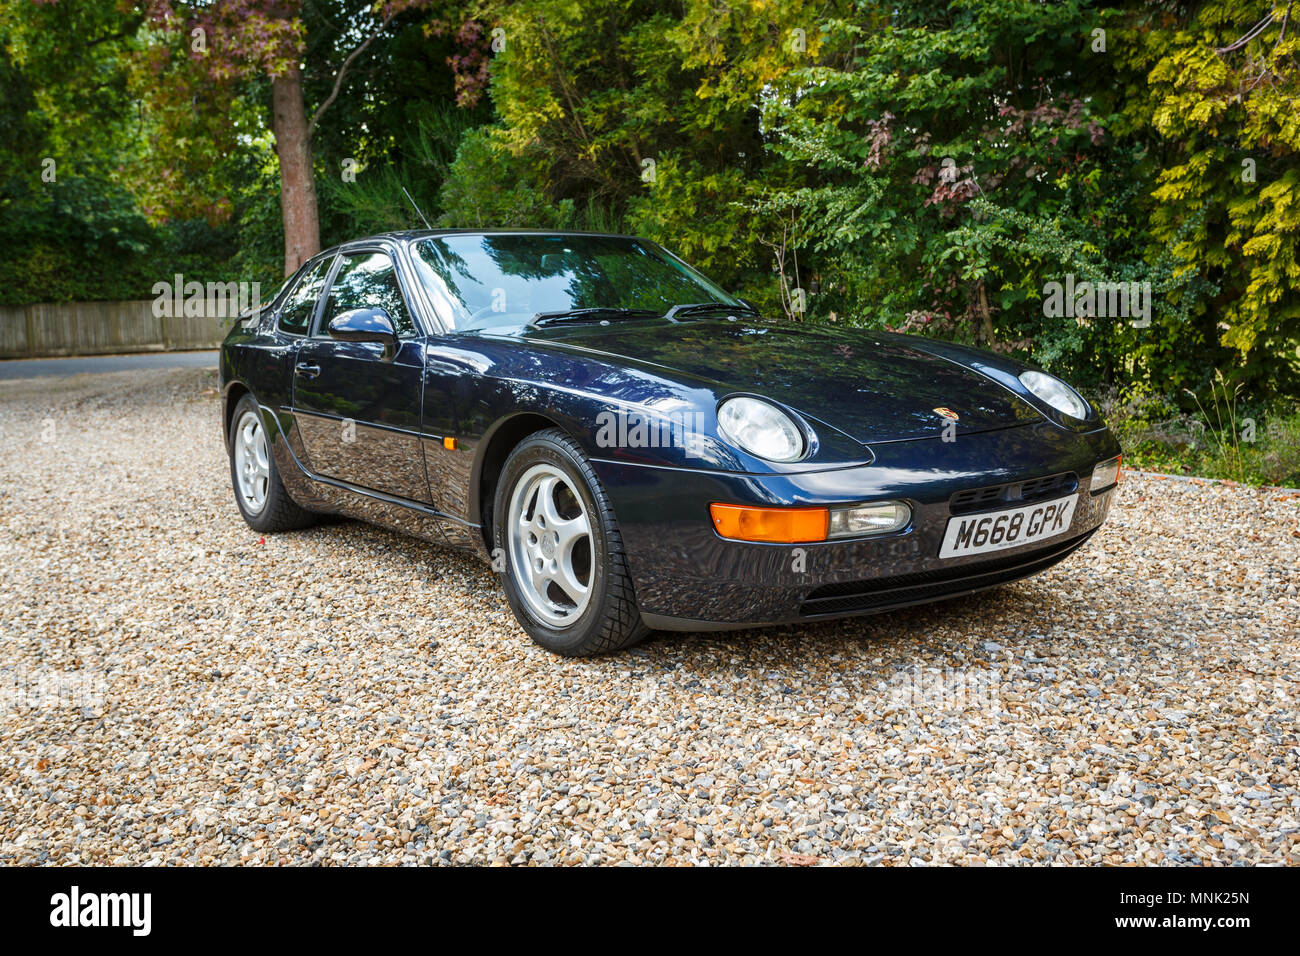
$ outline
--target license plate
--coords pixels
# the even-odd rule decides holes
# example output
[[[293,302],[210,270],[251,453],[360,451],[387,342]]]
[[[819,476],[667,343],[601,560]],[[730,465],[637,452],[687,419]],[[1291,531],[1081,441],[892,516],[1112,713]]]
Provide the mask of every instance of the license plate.
[[[951,517],[948,523],[939,557],[946,558],[998,551],[1048,539],[1066,533],[1069,529],[1078,495],[992,513]]]

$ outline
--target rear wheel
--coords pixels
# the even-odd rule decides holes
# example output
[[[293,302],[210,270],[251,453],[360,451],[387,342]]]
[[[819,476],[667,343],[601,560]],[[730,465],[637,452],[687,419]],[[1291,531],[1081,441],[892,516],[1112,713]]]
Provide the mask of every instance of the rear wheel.
[[[282,483],[272,454],[265,424],[260,410],[251,396],[246,395],[238,402],[233,416],[229,447],[232,483],[238,507],[247,525],[260,532],[276,532],[304,527],[314,520],[314,514],[298,505],[289,496]]]
[[[601,485],[578,445],[558,428],[534,434],[518,445],[505,462],[494,502],[494,543],[506,560],[504,580],[508,600],[519,622],[538,644],[556,653],[576,657],[612,652],[632,645],[649,633],[641,619],[613,511]]]

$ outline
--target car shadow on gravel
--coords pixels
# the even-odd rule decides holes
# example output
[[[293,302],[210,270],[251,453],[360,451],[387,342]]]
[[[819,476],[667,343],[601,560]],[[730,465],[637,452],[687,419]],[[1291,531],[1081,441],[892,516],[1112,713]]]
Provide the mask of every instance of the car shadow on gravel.
[[[797,669],[805,675],[838,671],[850,666],[862,669],[865,675],[886,678],[919,664],[948,666],[954,659],[969,662],[1002,660],[1008,653],[1040,660],[1073,655],[1083,646],[1091,655],[1122,644],[1157,645],[1162,652],[1192,653],[1194,640],[1181,633],[1179,622],[1188,614],[1187,600],[1172,597],[1155,582],[1131,579],[1122,584],[1076,575],[1071,589],[1065,589],[1050,575],[932,603],[857,617],[727,632],[658,632],[629,652],[669,665],[676,663],[707,669],[713,665]]]
[[[741,647],[761,647],[764,653],[772,656],[770,663],[795,661],[800,658],[822,658],[829,652],[854,652],[863,657],[891,644],[918,644],[932,641],[938,631],[949,632],[957,630],[980,638],[987,622],[1017,598],[1003,587],[929,604],[852,617],[740,630],[707,632],[656,632],[642,647],[654,646],[666,653],[690,654],[694,650],[713,653],[720,649],[734,650]]]
[[[660,670],[683,667],[696,672],[774,668],[811,674],[852,665],[868,676],[886,677],[919,663],[930,664],[956,651],[974,660],[1023,644],[1042,654],[1051,652],[1043,637],[1067,625],[1070,635],[1101,644],[1112,632],[1132,633],[1163,617],[1159,593],[1117,595],[1104,581],[1082,585],[1096,590],[1095,599],[1085,600],[1089,611],[1104,610],[1109,622],[1104,631],[1079,616],[1080,595],[1062,596],[1049,575],[932,603],[856,617],[732,631],[654,632],[644,641],[623,653],[576,662],[595,671],[622,667],[631,661]],[[315,527],[300,533],[304,539],[327,537],[374,555],[382,578],[415,573],[459,590],[479,591],[489,605],[509,610],[497,574],[475,556],[345,517],[325,516]],[[511,618],[509,635],[526,653],[547,654],[533,644]]]

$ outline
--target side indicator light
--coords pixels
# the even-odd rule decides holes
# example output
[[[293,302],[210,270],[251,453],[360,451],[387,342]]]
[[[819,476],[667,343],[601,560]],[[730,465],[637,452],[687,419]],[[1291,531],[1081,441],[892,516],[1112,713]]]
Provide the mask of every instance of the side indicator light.
[[[442,441],[444,449],[455,451],[458,446],[457,439],[454,437],[444,437]]]
[[[830,513],[827,508],[764,508],[714,503],[709,506],[716,532],[723,538],[746,541],[782,543],[817,542],[827,540]]]

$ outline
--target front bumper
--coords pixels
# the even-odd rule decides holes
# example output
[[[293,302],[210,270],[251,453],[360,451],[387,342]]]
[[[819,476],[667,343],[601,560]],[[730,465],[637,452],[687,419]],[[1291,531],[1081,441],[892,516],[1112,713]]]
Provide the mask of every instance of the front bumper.
[[[1094,465],[1119,453],[1118,443],[1106,429],[1081,435],[1044,423],[962,436],[947,444],[938,439],[874,445],[875,459],[871,465],[790,475],[757,475],[665,468],[598,459],[592,463],[613,503],[642,614],[649,626],[661,629],[724,629],[870,613],[967,593],[1041,572],[1083,544],[1105,520],[1115,488],[1093,494],[1089,484]],[[1008,550],[941,560],[938,555],[956,492],[1007,485],[1013,493],[1021,481],[1060,475],[1077,484],[1078,501],[1069,529],[1055,537]],[[914,510],[912,524],[902,531],[882,536],[794,545],[739,542],[718,537],[708,515],[709,502],[768,505],[850,504],[883,499],[906,499]],[[999,501],[963,514],[1000,510],[1013,504]]]

